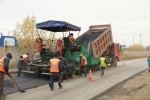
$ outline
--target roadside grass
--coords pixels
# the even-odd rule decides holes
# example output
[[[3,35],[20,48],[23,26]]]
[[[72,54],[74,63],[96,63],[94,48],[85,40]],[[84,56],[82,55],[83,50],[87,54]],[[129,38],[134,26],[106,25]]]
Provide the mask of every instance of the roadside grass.
[[[130,54],[121,54],[120,59],[121,61],[125,60],[138,59],[143,58],[147,58],[149,56],[146,54],[134,54],[128,53]]]

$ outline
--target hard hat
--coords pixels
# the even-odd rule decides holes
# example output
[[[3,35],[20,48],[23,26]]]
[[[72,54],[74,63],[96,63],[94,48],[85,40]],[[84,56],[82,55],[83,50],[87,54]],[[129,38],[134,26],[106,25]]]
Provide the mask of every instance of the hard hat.
[[[82,52],[80,55],[81,56],[83,56]]]
[[[5,55],[11,59],[12,58],[12,54],[11,53],[7,53],[7,55]]]

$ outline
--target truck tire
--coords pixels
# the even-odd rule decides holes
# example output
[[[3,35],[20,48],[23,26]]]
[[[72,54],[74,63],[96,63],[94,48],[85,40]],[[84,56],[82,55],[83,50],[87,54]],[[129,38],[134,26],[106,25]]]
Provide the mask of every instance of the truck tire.
[[[115,60],[111,63],[110,67],[116,67],[117,65],[117,59],[113,59]]]
[[[76,75],[80,73],[80,65],[78,63],[72,62],[69,64],[73,65],[72,70],[72,77],[74,77]]]

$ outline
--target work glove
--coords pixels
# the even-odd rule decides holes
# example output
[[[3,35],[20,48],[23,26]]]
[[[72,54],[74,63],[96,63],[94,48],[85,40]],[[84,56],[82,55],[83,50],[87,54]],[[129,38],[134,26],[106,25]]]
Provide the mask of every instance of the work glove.
[[[59,73],[62,75],[63,75],[63,72]]]
[[[110,64],[107,64],[108,69],[110,66]]]

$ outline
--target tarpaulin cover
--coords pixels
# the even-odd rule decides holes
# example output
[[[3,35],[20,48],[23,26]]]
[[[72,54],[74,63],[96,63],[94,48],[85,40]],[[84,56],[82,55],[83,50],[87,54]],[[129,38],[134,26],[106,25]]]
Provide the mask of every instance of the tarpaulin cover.
[[[50,31],[54,32],[58,32],[73,31],[80,31],[81,29],[81,27],[76,26],[72,24],[68,23],[64,21],[60,21],[51,20],[47,21],[39,23],[36,24],[36,28],[39,29]]]

